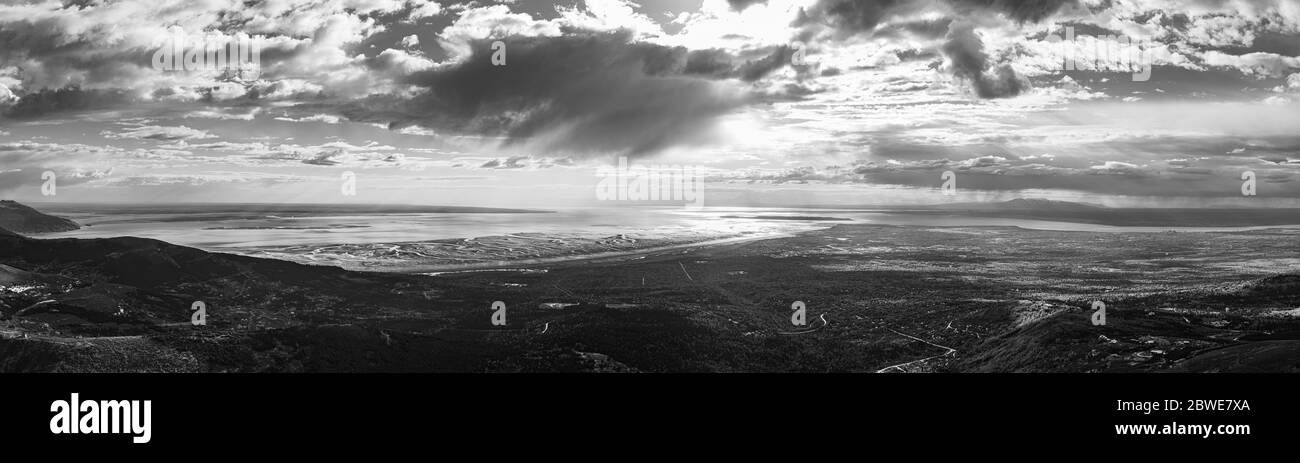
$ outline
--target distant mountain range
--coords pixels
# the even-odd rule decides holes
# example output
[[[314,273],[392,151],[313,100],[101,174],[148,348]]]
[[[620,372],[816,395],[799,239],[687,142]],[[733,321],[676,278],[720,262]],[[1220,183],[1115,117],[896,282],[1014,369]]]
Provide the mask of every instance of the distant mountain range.
[[[1100,205],[1042,199],[1019,198],[1008,201],[989,203],[959,203],[907,208],[906,213],[935,214],[1025,219],[1118,226],[1171,227],[1237,227],[1262,226],[1300,225],[1300,208],[1113,208]]]
[[[950,210],[956,209],[967,210],[1029,210],[1042,211],[1046,210],[1059,211],[1084,211],[1093,212],[1103,209],[1110,209],[1102,205],[1034,198],[1018,198],[1007,201],[982,203],[960,203],[940,205],[936,208]]]
[[[32,234],[71,231],[82,227],[76,222],[42,213],[30,207],[11,200],[0,200],[0,228],[16,233],[27,234]]]

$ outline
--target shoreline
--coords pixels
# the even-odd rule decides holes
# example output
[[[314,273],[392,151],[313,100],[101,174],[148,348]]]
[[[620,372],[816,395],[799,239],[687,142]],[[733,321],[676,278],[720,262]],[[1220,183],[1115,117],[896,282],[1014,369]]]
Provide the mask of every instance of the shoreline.
[[[980,223],[958,224],[903,223],[897,220],[874,222],[858,217],[832,221],[799,221],[784,219],[774,221],[773,226],[783,229],[770,232],[745,231],[740,234],[715,238],[698,237],[674,238],[672,234],[648,233],[653,238],[619,235],[609,236],[570,234],[524,233],[400,242],[311,244],[258,247],[194,245],[156,238],[148,238],[207,251],[288,262],[319,267],[334,267],[350,271],[433,276],[474,272],[532,271],[540,267],[587,263],[630,262],[664,253],[791,237],[809,233],[842,228],[855,229],[864,227],[927,230],[1013,230],[1033,232],[1132,234],[1189,233],[1269,233],[1292,234],[1300,231],[1300,225],[1263,225],[1232,227],[1165,227],[1105,225],[1083,222],[1061,222],[1032,219],[996,217],[966,217],[967,220],[1012,221],[1017,223]],[[27,237],[35,239],[101,239],[134,236],[129,234],[109,236],[77,237],[64,233],[35,233]],[[539,257],[512,258],[508,255],[490,255],[504,249],[506,253],[543,254]],[[560,245],[531,248],[528,241],[555,243]],[[377,252],[390,252],[393,256],[375,255],[354,257]],[[935,217],[923,213],[903,217]],[[755,222],[769,221],[760,217],[752,217]],[[884,210],[870,214],[890,214]],[[802,228],[792,228],[796,221]]]
[[[470,264],[410,269],[385,273],[396,273],[435,276],[447,274],[504,271],[533,270],[531,269],[512,269],[507,267],[527,267],[533,265],[590,263],[608,263],[647,259],[659,253],[680,250],[690,251],[696,248],[718,248],[726,246],[766,240],[792,237],[800,234],[824,229],[795,232],[788,232],[764,234],[760,236],[743,236],[636,249],[632,250],[570,256],[560,256],[552,258],[529,259],[510,261],[501,261],[488,264]]]
[[[334,261],[326,262],[290,259],[274,254],[237,252],[228,248],[217,248],[212,252],[225,252],[253,257],[281,260],[316,266],[333,266],[352,271],[438,276],[457,273],[534,270],[538,266],[578,263],[602,263],[639,260],[661,253],[698,248],[712,248],[744,243],[791,237],[841,228],[877,227],[883,228],[1013,230],[1033,232],[1076,233],[1126,233],[1149,234],[1172,233],[1243,233],[1277,231],[1300,231],[1300,226],[1259,226],[1224,228],[1198,227],[1176,227],[1156,229],[1149,227],[1107,227],[1103,229],[1074,229],[1034,228],[1012,225],[935,225],[852,222],[828,224],[824,226],[802,230],[764,233],[666,244],[659,244],[623,250],[517,259],[503,259],[486,262],[437,264],[353,266]],[[385,246],[419,245],[426,242],[384,243]],[[493,238],[498,236],[460,238],[469,241]]]
[[[355,261],[361,265],[350,265],[348,261],[327,259],[319,260],[291,258],[293,246],[248,248],[216,246],[200,246],[161,241],[202,250],[265,259],[269,259],[320,267],[335,267],[350,271],[433,276],[459,273],[532,270],[536,267],[575,263],[601,263],[639,260],[661,253],[698,248],[713,248],[722,246],[789,237],[841,228],[855,229],[864,227],[960,230],[964,229],[1067,233],[1123,233],[1146,234],[1177,233],[1247,233],[1277,231],[1286,232],[1291,231],[1300,232],[1300,225],[1225,227],[1143,227],[1078,224],[1085,228],[1074,229],[985,224],[959,225],[876,223],[855,220],[851,222],[827,223],[807,229],[760,233],[748,233],[737,236],[675,242],[670,239],[658,239],[649,245],[609,251],[590,252],[515,259],[499,259],[477,262],[436,264],[418,263],[411,265],[385,263],[383,259]],[[540,238],[515,235],[491,235],[479,237],[387,243],[368,243],[356,245],[345,243],[301,245],[317,249],[340,246],[402,247],[512,238],[571,240],[591,239],[587,237],[548,235]],[[109,237],[55,237],[48,234],[38,234],[28,237],[34,239],[97,239],[133,237],[129,235]],[[466,258],[463,254],[446,256],[448,260]],[[303,253],[296,256],[309,256],[314,253]],[[581,248],[573,248],[566,251],[581,251]]]

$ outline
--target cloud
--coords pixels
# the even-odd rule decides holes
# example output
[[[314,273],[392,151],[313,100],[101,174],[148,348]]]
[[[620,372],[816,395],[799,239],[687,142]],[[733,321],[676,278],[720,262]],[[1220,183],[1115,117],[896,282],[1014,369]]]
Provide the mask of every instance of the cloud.
[[[758,4],[766,4],[768,0],[727,0],[727,2],[731,7],[733,9],[737,11],[742,11],[753,5]]]
[[[0,62],[20,70],[12,81],[6,79],[7,70],[0,66],[0,84],[18,96],[31,96],[44,88],[61,89],[68,85],[96,91],[120,92],[133,101],[175,100],[200,101],[241,98],[257,87],[275,86],[282,79],[301,79],[336,95],[348,97],[392,90],[393,75],[368,71],[366,56],[358,57],[356,48],[363,40],[387,29],[380,21],[395,22],[393,15],[413,15],[420,18],[438,14],[440,7],[437,2],[396,0],[283,0],[260,2],[161,0],[153,1],[69,2],[48,1],[0,5]],[[249,80],[246,75],[227,71],[180,71],[154,68],[151,57],[174,37],[183,36],[190,45],[208,40],[231,41],[239,34],[248,34],[260,47],[260,80]],[[13,117],[32,117],[62,109],[88,109],[72,101],[50,106],[47,95],[9,110]],[[266,93],[258,90],[254,97],[265,97]]]
[[[856,162],[849,166],[798,167],[772,172],[749,172],[725,175],[728,180],[779,184],[788,183],[808,183],[823,184],[856,183],[927,190],[937,189],[941,183],[941,173],[954,171],[962,190],[992,193],[1019,193],[1027,190],[1068,191],[1078,194],[1105,196],[1117,195],[1149,197],[1226,198],[1239,197],[1240,175],[1243,170],[1254,170],[1261,181],[1270,184],[1269,195],[1280,198],[1300,196],[1300,174],[1284,166],[1219,164],[1196,167],[1187,163],[1157,162],[1142,164],[1114,161],[1076,167],[1053,166],[1021,159],[994,159],[986,156],[959,161],[945,159],[877,162],[873,161]]]
[[[181,116],[183,118],[209,119],[222,120],[235,120],[250,121],[255,119],[256,115],[263,110],[259,107],[254,107],[245,112],[238,112],[220,111],[208,109],[202,110],[191,111]]]
[[[947,0],[961,12],[968,12],[972,10],[999,13],[1019,22],[1036,22],[1044,20],[1054,14],[1063,7],[1069,5],[1078,6],[1079,0]]]
[[[526,167],[522,162],[527,160],[529,158],[522,156],[515,156],[504,160],[498,159],[493,159],[486,162],[479,166],[480,168],[489,169],[516,169]]]
[[[548,154],[599,155],[617,154],[644,155],[675,145],[708,142],[715,118],[754,101],[754,95],[732,79],[753,80],[779,66],[789,50],[778,49],[761,59],[746,62],[721,52],[695,52],[635,41],[628,31],[576,34],[560,37],[512,37],[505,40],[507,65],[493,66],[490,41],[472,42],[473,57],[458,65],[433,69],[412,75],[408,81],[429,90],[411,100],[398,102],[378,100],[348,116],[355,120],[376,119],[396,111],[405,116],[393,122],[393,129],[417,124],[431,129],[505,136],[505,144]]]
[[[1231,67],[1248,76],[1254,76],[1272,78],[1283,78],[1290,72],[1300,68],[1300,57],[1287,57],[1272,53],[1253,52],[1241,55],[1231,55],[1215,51],[1208,51],[1201,57],[1208,66]]]
[[[105,138],[124,139],[160,140],[164,141],[198,139],[216,138],[212,134],[202,130],[194,129],[184,126],[144,126],[115,133],[108,131],[100,132]]]
[[[8,87],[2,83],[0,83],[0,108],[3,108],[7,106],[12,104],[18,100],[18,96],[13,93]]]
[[[276,120],[290,122],[319,122],[329,124],[337,124],[341,122],[341,118],[337,116],[328,114],[317,114],[299,118],[285,117],[277,117],[273,119]]]
[[[1137,176],[1143,176],[1143,167],[1132,163],[1117,161],[1108,161],[1100,165],[1089,166],[1093,173],[1099,175],[1114,175]]]
[[[254,144],[245,144],[213,148],[242,154],[248,158],[244,160],[227,160],[245,165],[278,166],[287,166],[295,164],[303,164],[317,166],[337,166],[361,168],[396,167],[416,167],[420,162],[408,159],[405,154],[397,151],[395,147],[371,142],[364,145],[355,145],[345,142],[331,142],[317,145],[280,144],[276,145]]]
[[[491,38],[514,37],[541,37],[546,36],[555,37],[563,34],[561,24],[553,21],[536,21],[529,14],[512,12],[507,5],[495,5],[486,7],[468,9],[461,14],[454,23],[443,30],[439,35],[439,44],[448,51],[451,60],[467,59],[473,52],[471,44]]]
[[[795,21],[796,25],[806,28],[813,26],[830,27],[840,39],[859,34],[873,34],[895,18],[903,21],[904,27],[920,28],[919,33],[934,29],[936,14],[947,20],[984,15],[1001,15],[1018,22],[1037,22],[1048,18],[1066,5],[1078,5],[1076,0],[850,0],[818,0],[809,8],[803,9]]]
[[[434,67],[435,63],[418,52],[395,49],[386,49],[377,56],[369,61],[370,69],[390,72],[393,76],[405,76]]]
[[[76,85],[52,90],[44,89],[37,92],[27,94],[19,98],[8,107],[4,109],[4,116],[14,118],[33,118],[49,113],[61,111],[98,109],[109,108],[124,105],[132,100],[126,92],[109,90],[83,90]]]
[[[872,31],[889,16],[899,14],[904,10],[921,7],[921,2],[908,2],[904,0],[886,0],[872,1],[850,0],[819,0],[811,8],[803,9],[795,21],[795,25],[804,27],[815,26],[829,27],[845,35],[850,35]]]
[[[438,2],[427,0],[414,0],[410,3],[412,6],[408,16],[412,20],[421,19],[436,16],[442,13],[442,7]]]
[[[38,196],[43,182],[42,174],[47,171],[55,172],[59,187],[79,185],[89,181],[110,176],[114,169],[112,158],[125,155],[128,151],[115,148],[69,143],[38,143],[30,141],[0,143],[0,166],[4,166],[4,172],[0,172],[0,192],[9,193],[25,191]]]
[[[954,76],[969,81],[980,98],[997,98],[1015,96],[1028,89],[1030,85],[1027,80],[1017,75],[1014,69],[1008,63],[991,67],[981,39],[976,33],[973,24],[963,22],[952,24],[941,51],[948,57]]]
[[[267,185],[304,182],[309,179],[304,176],[251,172],[214,171],[200,174],[147,174],[127,176],[104,181],[102,186],[131,188],[144,187],[190,186],[202,186],[216,184],[242,184],[253,183]]]
[[[746,82],[755,82],[791,62],[793,51],[789,46],[781,46],[761,48],[745,51],[744,56],[734,55],[724,50],[717,49],[694,50],[686,52],[684,64],[681,55],[684,49],[678,48],[662,51],[670,55],[653,63],[648,71],[653,74],[680,73],[690,75],[704,76],[716,79],[736,78]]]

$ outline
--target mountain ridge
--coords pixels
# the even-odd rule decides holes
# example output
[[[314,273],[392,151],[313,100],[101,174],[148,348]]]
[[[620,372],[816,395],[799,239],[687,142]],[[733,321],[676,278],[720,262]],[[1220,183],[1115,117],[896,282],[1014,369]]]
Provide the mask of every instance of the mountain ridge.
[[[1037,198],[1016,198],[1007,201],[983,203],[977,202],[946,204],[936,206],[941,209],[1006,210],[1022,211],[1033,210],[1046,210],[1059,211],[1063,210],[1074,211],[1099,211],[1111,209],[1105,205]]]
[[[5,232],[21,234],[33,234],[59,232],[77,230],[82,226],[71,220],[43,213],[25,205],[12,200],[0,200],[0,236]]]

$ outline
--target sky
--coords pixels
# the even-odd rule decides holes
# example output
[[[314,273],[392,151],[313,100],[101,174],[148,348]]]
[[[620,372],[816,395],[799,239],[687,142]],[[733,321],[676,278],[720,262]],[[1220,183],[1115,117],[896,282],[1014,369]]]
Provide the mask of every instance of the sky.
[[[1292,0],[566,0],[556,1],[304,0],[0,1],[0,197],[33,202],[354,202],[548,208],[594,204],[601,173],[624,157],[631,166],[690,167],[705,179],[705,206],[856,206],[926,204],[1035,197],[1121,206],[1298,207],[1300,189],[1300,2]],[[189,43],[256,44],[256,63],[239,68],[197,58],[198,70],[158,60],[179,35]],[[955,173],[955,195],[943,195],[944,172]],[[46,171],[55,175],[57,190],[44,190]],[[347,195],[345,172],[355,179],[355,195]],[[1242,195],[1247,171],[1255,195]]]

